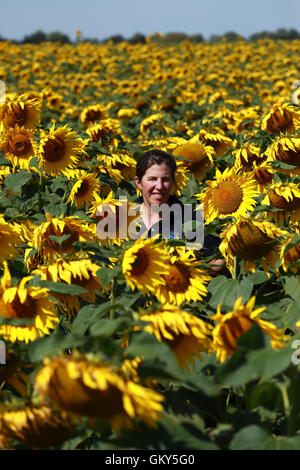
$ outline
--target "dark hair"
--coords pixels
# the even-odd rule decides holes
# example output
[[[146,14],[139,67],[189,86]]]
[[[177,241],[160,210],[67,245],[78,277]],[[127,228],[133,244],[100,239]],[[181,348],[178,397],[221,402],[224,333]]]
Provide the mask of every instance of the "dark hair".
[[[136,168],[136,175],[140,181],[141,181],[148,168],[155,164],[160,164],[164,163],[170,168],[171,174],[173,181],[175,180],[175,174],[177,166],[174,158],[166,152],[158,149],[153,149],[148,151],[147,151],[140,156],[137,163]]]

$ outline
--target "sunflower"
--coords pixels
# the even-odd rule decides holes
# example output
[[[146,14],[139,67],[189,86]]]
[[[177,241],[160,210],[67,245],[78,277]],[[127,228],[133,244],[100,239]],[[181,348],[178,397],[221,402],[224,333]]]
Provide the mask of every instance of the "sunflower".
[[[212,347],[216,352],[216,356],[219,361],[223,362],[237,350],[237,339],[251,328],[253,324],[257,325],[266,333],[270,336],[271,344],[274,349],[278,349],[285,346],[284,342],[290,338],[283,334],[283,330],[279,330],[271,323],[258,318],[259,314],[264,311],[266,307],[261,307],[253,310],[256,299],[254,295],[246,304],[242,304],[242,297],[236,300],[232,311],[225,314],[221,314],[221,305],[218,305],[217,312],[211,319],[217,323],[212,332],[213,340]]]
[[[111,190],[107,197],[103,199],[98,196],[96,198],[92,203],[88,213],[93,218],[97,220],[96,233],[98,238],[102,244],[114,244],[121,245],[122,241],[129,239],[132,228],[134,231],[138,224],[138,220],[139,204],[129,202],[126,198],[124,199],[114,199],[112,191]],[[134,233],[135,236],[136,231]]]
[[[127,181],[132,180],[135,175],[136,161],[130,154],[128,151],[121,149],[123,150],[115,150],[109,155],[98,155],[97,159],[103,166],[103,168],[99,167],[99,171],[108,173],[111,178],[115,180],[119,184],[123,179]]]
[[[269,190],[265,197],[261,203],[263,205],[268,205],[279,210],[276,212],[267,212],[268,217],[269,217],[283,225],[286,221],[297,222],[300,217],[300,190],[297,184],[293,183],[289,183],[285,184],[281,183],[277,183],[270,186]]]
[[[28,392],[30,389],[31,384],[28,376],[24,371],[23,373],[22,367],[32,367],[29,365],[23,364],[17,356],[9,350],[6,350],[6,364],[1,364],[0,371],[0,384],[7,382],[21,397],[26,398],[28,397]]]
[[[0,146],[6,158],[12,162],[13,167],[18,166],[23,169],[29,170],[30,163],[31,159],[35,157],[37,153],[37,145],[33,139],[33,132],[28,129],[16,125],[14,128],[9,128],[6,133],[0,137]]]
[[[95,122],[95,121],[99,121],[103,120],[107,118],[106,108],[101,104],[96,104],[98,105],[91,105],[87,107],[81,112],[80,119],[81,123],[88,126],[92,126]]]
[[[274,105],[271,111],[263,118],[261,128],[270,134],[288,133],[292,133],[299,127],[300,119],[300,113],[296,111],[295,107],[288,104],[281,105]]]
[[[280,265],[286,273],[289,269],[295,274],[299,274],[300,266],[293,266],[289,267],[290,264],[295,263],[300,261],[300,243],[294,244],[293,248],[288,248],[289,244],[294,241],[294,239],[300,235],[300,228],[294,225],[294,233],[290,234],[289,236],[282,244],[280,252],[281,263]]]
[[[253,207],[256,203],[254,198],[258,195],[257,186],[256,182],[251,175],[243,174],[236,174],[236,170],[233,168],[226,168],[222,175],[218,168],[216,171],[215,180],[209,181],[205,181],[209,188],[205,188],[203,193],[194,195],[204,202],[204,213],[205,223],[207,224],[213,221],[217,217],[221,218],[242,216],[246,215],[247,211],[253,209]]]
[[[164,151],[168,153],[173,151],[180,145],[187,143],[186,139],[185,139],[181,137],[173,136],[169,136],[171,137],[158,138],[143,140],[143,145],[147,150],[150,146],[152,148],[156,148]]]
[[[225,155],[229,149],[233,147],[234,143],[230,138],[222,134],[220,131],[215,133],[207,131],[203,129],[200,130],[198,135],[199,141],[203,142],[205,145],[213,147],[215,153],[214,157],[219,158]]]
[[[40,267],[32,272],[33,275],[40,275],[41,280],[48,280],[53,282],[66,283],[72,285],[76,285],[84,288],[88,292],[77,295],[63,294],[54,293],[52,294],[60,304],[59,307],[65,315],[72,315],[80,309],[79,299],[86,301],[84,302],[95,303],[96,301],[96,292],[101,293],[102,289],[102,284],[96,273],[101,268],[89,259],[81,259],[70,261],[66,261],[62,259],[57,259],[56,261],[50,264]]]
[[[56,410],[47,406],[30,406],[12,405],[10,406],[3,406],[0,410],[0,442],[1,446],[7,449],[13,449],[11,441],[17,441],[21,442],[32,449],[42,449],[54,446],[58,446],[71,437],[74,432],[74,428],[72,420],[64,412],[63,416]]]
[[[143,120],[140,125],[140,130],[141,134],[145,134],[149,128],[150,128],[156,123],[161,121],[164,116],[164,114],[162,113],[157,113],[149,116],[144,119]]]
[[[143,294],[152,293],[157,293],[158,286],[164,283],[163,275],[168,274],[167,259],[168,261],[168,254],[162,243],[157,243],[152,239],[142,240],[144,239],[137,239],[130,248],[129,248],[124,252],[122,262],[122,269],[125,279],[133,291],[136,286]]]
[[[260,147],[254,145],[247,142],[243,147],[233,152],[235,156],[235,167],[239,169],[241,166],[244,171],[252,171],[254,164],[259,165],[263,163],[268,157],[264,154],[260,154]]]
[[[44,360],[44,366],[37,375],[35,384],[37,392],[42,396],[48,398],[63,410],[73,413],[78,416],[86,416],[92,419],[101,419],[108,422],[115,430],[124,427],[131,427],[136,420],[141,419],[148,425],[155,427],[163,408],[161,403],[164,399],[161,394],[123,378],[117,371],[101,363],[89,361],[82,357],[74,358],[59,357]]]
[[[92,142],[99,143],[102,147],[106,147],[111,146],[117,149],[119,142],[119,138],[115,137],[116,134],[121,135],[125,141],[125,137],[122,132],[120,128],[121,124],[119,120],[115,119],[108,118],[100,120],[100,122],[95,125],[91,125],[85,132],[91,137],[87,142]]]
[[[138,115],[139,115],[139,111],[137,109],[133,108],[122,108],[118,111],[117,116],[118,118],[123,120],[126,121]]]
[[[180,163],[186,170],[192,172],[195,177],[200,180],[204,178],[208,170],[212,168],[213,164],[213,158],[215,154],[213,147],[204,145],[198,142],[186,142],[188,143],[179,146],[173,151],[173,155],[176,157],[180,156],[186,159]]]
[[[23,245],[23,241],[21,233],[19,228],[11,223],[6,222],[3,215],[0,215],[0,264],[1,264],[10,257],[13,257],[17,255],[16,247]]]
[[[259,125],[259,106],[247,106],[247,108],[242,109],[237,112],[235,116],[235,124],[232,129],[236,134],[240,134],[244,133],[244,136],[251,135],[251,131],[253,127]]]
[[[74,203],[77,208],[83,208],[86,204],[90,204],[95,198],[95,196],[99,193],[100,187],[100,182],[96,174],[84,172],[79,178],[73,186],[69,197],[66,203],[70,202]]]
[[[79,241],[91,241],[95,242],[97,240],[93,228],[82,222],[79,218],[74,216],[66,217],[62,220],[58,218],[53,218],[47,213],[47,221],[36,227],[34,231],[32,241],[33,247],[37,249],[39,257],[45,260],[51,260],[61,256],[61,253],[70,254],[74,252],[72,244]],[[51,238],[52,236],[57,237],[65,237],[65,238],[60,245],[56,240]]]
[[[274,168],[272,168],[271,164],[269,161],[265,161],[260,165],[258,167],[254,161],[252,175],[253,179],[255,179],[257,183],[257,188],[260,194],[264,194],[269,187],[273,184],[274,184],[274,172],[275,172]]]
[[[40,106],[37,100],[33,99],[29,99],[22,95],[18,97],[11,95],[6,95],[6,103],[0,104],[0,120],[2,123],[4,128],[7,130],[16,126],[23,127],[27,129],[35,129],[38,125],[40,121]]]
[[[27,276],[22,279],[17,287],[12,286],[10,273],[6,261],[4,264],[4,273],[1,280],[0,295],[0,316],[9,319],[30,319],[33,323],[18,326],[2,323],[0,326],[0,334],[5,340],[13,342],[20,341],[27,343],[34,340],[39,337],[50,334],[50,330],[54,328],[59,319],[55,310],[55,305],[49,298],[49,293],[47,289],[38,287],[30,286],[26,287],[26,284],[33,276]]]
[[[177,306],[169,304],[165,304],[160,309],[153,313],[143,313],[139,315],[139,320],[149,323],[142,329],[150,334],[154,334],[158,340],[164,342],[170,347],[176,358],[180,366],[189,369],[187,362],[194,363],[194,357],[202,358],[200,351],[209,352],[211,345],[211,332],[212,326],[203,320],[182,310]]]
[[[79,156],[82,152],[85,144],[81,139],[77,137],[76,133],[69,128],[66,125],[55,130],[55,124],[54,122],[48,134],[48,135],[41,129],[41,134],[43,138],[40,143],[39,150],[39,158],[40,164],[47,174],[53,176],[64,174],[65,170],[71,169],[77,164]]]
[[[5,179],[7,175],[12,174],[15,170],[8,166],[0,165],[0,185],[3,186],[4,184]]]
[[[165,268],[169,272],[163,275],[164,283],[159,285],[156,290],[155,294],[158,300],[163,303],[168,303],[177,305],[181,305],[185,301],[199,301],[207,295],[207,290],[205,285],[212,279],[202,267],[201,269],[201,262],[197,260],[193,251],[184,249],[177,248],[171,253],[170,251],[168,263],[165,263]]]
[[[240,216],[237,221],[226,228],[220,235],[222,241],[219,247],[220,251],[226,260],[227,267],[232,273],[234,268],[234,256],[244,261],[243,271],[248,272],[256,272],[256,263],[259,261],[264,270],[268,273],[268,264],[274,269],[276,263],[279,257],[280,245],[279,237],[285,236],[287,232],[279,228],[274,224],[268,221],[253,219],[246,219]]]
[[[288,174],[291,176],[300,174],[300,137],[294,136],[295,137],[277,137],[271,146],[267,149],[266,153],[271,161],[280,161],[286,163],[286,164],[295,166],[297,168],[293,169],[284,170],[278,168],[277,171]]]

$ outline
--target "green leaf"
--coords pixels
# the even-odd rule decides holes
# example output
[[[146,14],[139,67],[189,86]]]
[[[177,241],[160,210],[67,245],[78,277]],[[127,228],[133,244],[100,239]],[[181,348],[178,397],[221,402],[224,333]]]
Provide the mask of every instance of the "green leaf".
[[[122,331],[128,327],[132,321],[131,322],[129,318],[125,318],[121,317],[123,318],[111,319],[102,318],[90,326],[90,334],[93,336],[111,336],[119,330]]]
[[[300,300],[300,277],[298,276],[295,276],[291,277],[287,277],[286,279],[285,288],[287,293],[292,299],[296,300]]]
[[[50,203],[52,204],[48,204],[43,207],[44,213],[49,213],[52,217],[56,217],[61,218],[65,217],[65,216],[67,209],[67,204],[61,203],[60,204],[54,203]]]
[[[102,287],[103,289],[109,284],[110,284],[113,279],[121,272],[121,268],[118,266],[112,269],[104,268],[99,269],[96,273],[97,277],[101,280]]]
[[[49,238],[59,245],[61,248],[61,246],[65,240],[66,241],[71,236],[70,234],[66,234],[61,236],[49,235]]]
[[[110,302],[107,302],[99,306],[95,305],[87,305],[80,309],[72,323],[72,333],[77,334],[81,334],[81,335],[85,334],[89,327],[93,324],[100,318],[104,317],[111,309],[112,307]]]
[[[208,305],[216,309],[219,304],[225,308],[232,308],[236,300],[240,297],[242,297],[242,302],[244,303],[248,301],[251,295],[254,284],[250,276],[248,277],[244,277],[241,282],[239,282],[233,279],[229,279],[224,276],[218,276],[209,283],[208,290],[212,295]]]
[[[180,379],[181,377],[181,370],[174,355],[166,344],[157,340],[155,336],[142,331],[131,334],[129,345],[127,348],[127,355],[133,358],[137,356],[143,357],[144,360],[151,362],[152,367],[155,367],[158,374],[160,369],[165,377]]]
[[[270,436],[263,442],[260,448],[262,450],[294,450],[299,451],[300,445],[300,436],[289,437],[279,436]]]
[[[78,295],[82,294],[87,293],[87,290],[80,286],[73,284],[69,285],[62,282],[42,281],[40,281],[40,286],[49,289],[50,291],[62,294]]]
[[[253,325],[253,327],[239,338],[237,351],[219,367],[216,373],[216,378],[219,383],[225,386],[234,386],[243,385],[254,379],[278,374],[284,371],[290,364],[292,351],[288,345],[282,349],[278,351],[271,348],[268,337],[257,325]]]
[[[266,430],[259,426],[255,425],[249,425],[238,431],[234,436],[231,441],[230,446],[230,450],[250,450],[261,449],[263,444],[267,439],[270,435]]]
[[[285,327],[290,329],[293,330],[295,329],[296,322],[300,320],[300,299],[289,304],[286,310],[287,311],[282,310],[282,322]]]
[[[25,170],[21,170],[17,173],[7,175],[4,181],[5,187],[13,192],[19,192],[21,189],[23,185],[30,181],[32,177],[32,173],[30,173]]]
[[[246,390],[245,397],[247,407],[251,409],[261,406],[272,411],[282,411],[283,406],[281,393],[279,389],[275,383],[268,381],[262,381]]]
[[[77,251],[81,251],[80,250],[93,253],[102,255],[108,257],[112,257],[113,255],[113,251],[108,249],[105,249],[102,247],[97,243],[85,241],[81,241],[83,242],[76,242],[72,244],[73,248]]]
[[[41,361],[44,357],[56,355],[69,348],[81,346],[86,340],[86,337],[79,335],[69,334],[67,335],[60,330],[57,330],[49,336],[45,336],[36,340],[29,344],[28,349],[28,354],[29,360],[33,362],[37,362]]]
[[[207,435],[196,426],[192,421],[188,420],[183,417],[174,414],[170,415],[171,414],[164,413],[160,420],[160,424],[165,430],[171,436],[174,443],[181,449],[213,450],[218,450],[219,448],[216,444],[210,441]]]

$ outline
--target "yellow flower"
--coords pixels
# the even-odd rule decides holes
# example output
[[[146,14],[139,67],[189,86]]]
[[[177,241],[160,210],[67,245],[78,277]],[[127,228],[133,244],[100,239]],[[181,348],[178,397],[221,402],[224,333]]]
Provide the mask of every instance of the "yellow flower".
[[[254,198],[258,196],[257,185],[251,175],[243,174],[236,174],[236,170],[233,168],[226,168],[222,175],[218,168],[216,171],[215,180],[209,181],[205,181],[209,188],[205,188],[203,193],[194,195],[204,202],[204,213],[205,223],[207,224],[211,222],[216,218],[225,218],[229,216],[235,217],[240,216],[244,216],[248,211],[253,209],[253,207],[256,203]]]
[[[205,144],[205,145],[213,147],[215,153],[214,157],[219,158],[225,155],[230,148],[234,146],[233,140],[219,132],[214,133],[203,129],[198,133],[199,140]]]
[[[233,273],[234,265],[234,258],[235,256],[244,261],[243,270],[246,272],[256,272],[256,263],[259,261],[264,270],[268,273],[268,265],[274,269],[276,263],[279,257],[280,243],[278,239],[288,233],[275,225],[268,221],[253,219],[247,219],[240,217],[236,222],[228,226],[220,235],[222,241],[219,247],[220,251],[226,260],[228,269]]]
[[[92,173],[83,172],[79,178],[73,186],[69,197],[67,202],[73,202],[77,208],[81,208],[90,203],[94,200],[100,189],[100,182],[96,175]]]
[[[115,119],[108,118],[106,119],[102,119],[95,125],[91,124],[89,128],[85,131],[90,137],[89,141],[97,143],[104,147],[108,147],[110,145],[116,148],[118,147],[119,139],[115,137],[115,134],[119,134],[123,137],[123,134],[120,128],[121,124],[119,120]]]
[[[296,262],[299,262],[300,258],[300,243],[298,243],[291,248],[287,249],[288,245],[298,236],[300,235],[300,231],[299,227],[294,227],[294,233],[289,236],[282,244],[280,252],[281,263],[280,265],[286,273],[289,269],[295,274],[299,274],[300,266],[293,266],[289,268],[289,265]]]
[[[54,122],[48,134],[41,130],[41,134],[43,138],[40,143],[39,152],[39,158],[40,164],[47,174],[55,176],[56,175],[63,174],[68,170],[72,169],[77,164],[79,156],[83,151],[84,143],[81,139],[77,137],[76,133],[66,126],[55,129],[55,124]]]
[[[11,96],[7,96],[6,103],[0,104],[0,120],[6,130],[7,130],[16,126],[23,127],[29,129],[35,129],[39,123],[40,119],[40,106],[37,100],[33,99],[29,99],[24,95],[20,95],[19,97]]]
[[[254,295],[246,304],[242,304],[242,297],[236,300],[232,311],[225,314],[221,314],[221,306],[218,304],[217,313],[210,318],[217,323],[212,332],[213,340],[212,347],[216,352],[217,359],[221,362],[223,362],[237,350],[237,339],[251,328],[253,324],[257,324],[262,330],[270,336],[271,344],[274,349],[278,349],[285,346],[284,342],[290,338],[282,333],[283,330],[279,330],[271,323],[263,320],[257,317],[265,310],[265,307],[261,307],[254,310],[253,309],[256,299]]]
[[[107,115],[105,107],[101,104],[96,104],[98,105],[91,105],[87,107],[81,112],[80,119],[81,123],[85,125],[92,126],[95,122],[96,121],[100,121],[107,118]]]
[[[280,161],[286,163],[286,164],[295,166],[297,168],[289,169],[282,169],[278,168],[277,171],[291,175],[291,176],[300,174],[300,137],[294,136],[289,137],[278,137],[268,149],[267,148],[266,154],[269,158],[270,161]]]
[[[5,262],[4,274],[1,280],[0,295],[0,316],[10,319],[32,319],[32,323],[19,326],[4,323],[0,325],[0,333],[7,342],[23,341],[27,343],[34,340],[38,337],[50,334],[50,332],[55,326],[59,319],[55,309],[55,304],[49,298],[49,293],[47,289],[38,287],[30,286],[26,287],[26,284],[33,276],[24,277],[17,287],[12,286],[10,273]]]
[[[205,285],[212,279],[202,267],[200,263],[195,257],[194,253],[190,250],[180,249],[178,246],[165,264],[165,269],[167,269],[169,273],[163,275],[164,283],[158,286],[155,294],[159,301],[163,303],[168,303],[177,305],[181,305],[185,301],[199,301],[207,295],[207,290]]]
[[[98,196],[96,198],[92,203],[90,208],[88,211],[92,218],[96,219],[98,223],[95,231],[101,244],[108,244],[112,245],[114,244],[121,245],[123,240],[128,240],[130,229],[132,223],[136,228],[138,225],[138,213],[139,205],[122,199],[115,199],[114,200],[112,190],[104,200]]]
[[[242,167],[244,171],[249,171],[253,169],[253,164],[260,165],[268,157],[264,154],[260,154],[260,147],[254,145],[247,142],[243,147],[233,152],[236,158],[235,163],[235,167],[238,168]]]
[[[33,133],[28,129],[16,125],[14,128],[9,128],[6,133],[0,137],[0,145],[3,152],[6,158],[11,161],[14,167],[19,166],[20,168],[29,170],[30,160],[35,157],[37,153],[37,145],[33,139]]]
[[[151,115],[144,119],[143,120],[140,125],[140,130],[141,134],[145,134],[148,129],[154,125],[152,124],[154,124],[159,121],[164,117],[164,114],[162,113],[158,113]]]
[[[143,420],[147,425],[155,427],[163,408],[161,402],[165,399],[159,393],[125,379],[114,370],[106,365],[94,363],[83,358],[76,358],[59,357],[51,360],[44,360],[44,366],[36,376],[36,390],[41,395],[48,398],[62,409],[80,416],[86,416],[92,419],[101,419],[108,422],[114,430],[123,427],[132,427],[135,421],[139,419]]]
[[[6,364],[1,364],[0,373],[0,383],[2,384],[6,381],[22,398],[27,398],[29,393],[30,387],[31,385],[29,377],[25,372],[23,372],[22,368],[27,367],[31,367],[31,365],[27,365],[22,362],[10,349],[6,349]]]
[[[69,254],[73,253],[74,250],[72,244],[78,241],[96,241],[96,235],[93,229],[84,223],[78,218],[74,216],[66,217],[62,220],[58,218],[52,218],[51,216],[47,215],[48,220],[35,228],[32,240],[33,247],[38,250],[38,255],[45,260],[51,260],[61,256],[62,253]],[[59,243],[56,240],[51,238],[51,236],[58,237],[68,236],[62,242],[60,247]]]
[[[288,104],[281,105],[275,105],[269,113],[263,118],[261,128],[270,134],[291,133],[295,131],[299,127],[300,119],[300,113],[296,111],[296,108]]]
[[[62,259],[58,259],[54,262],[40,267],[32,272],[33,275],[40,275],[42,280],[48,280],[53,282],[66,283],[72,285],[76,285],[86,289],[87,292],[78,295],[62,294],[55,293],[51,294],[58,300],[59,304],[58,306],[65,315],[72,315],[81,309],[80,308],[79,298],[85,301],[85,302],[94,303],[96,302],[96,292],[101,293],[102,289],[102,284],[96,273],[101,268],[89,259],[82,259],[67,261]]]
[[[282,225],[287,221],[296,222],[300,219],[300,191],[297,184],[293,183],[289,183],[285,184],[281,183],[271,185],[269,190],[265,197],[261,203],[263,205],[269,205],[278,209],[280,209],[276,212],[267,212],[268,216]]]
[[[204,145],[198,142],[188,142],[178,147],[173,151],[173,155],[176,157],[180,156],[185,158],[186,160],[180,162],[180,166],[182,165],[185,169],[193,173],[194,177],[198,179],[203,179],[207,172],[207,170],[212,168],[213,164],[213,158],[215,154],[213,147]]]
[[[133,108],[122,108],[118,111],[117,116],[117,117],[124,120],[128,120],[135,116],[139,115],[139,111],[137,109]]]
[[[98,155],[97,160],[104,166],[99,168],[99,173],[106,173],[119,184],[123,179],[129,181],[133,179],[135,175],[136,164],[136,160],[130,156],[129,152],[123,150],[119,150],[115,149],[110,155]]]
[[[0,443],[2,447],[12,449],[12,441],[18,440],[32,449],[44,449],[53,446],[58,446],[71,437],[74,432],[74,427],[71,420],[65,413],[63,417],[58,411],[46,406],[6,406],[0,410]]]
[[[272,167],[270,162],[266,161],[264,161],[261,165],[257,166],[254,162],[254,168],[252,172],[252,177],[256,180],[257,184],[257,188],[260,193],[263,194],[267,191],[265,190],[270,187],[274,182],[274,171],[275,171]]]
[[[10,223],[6,222],[3,215],[0,215],[0,264],[2,263],[11,256],[14,257],[17,253],[16,247],[24,244],[22,238],[20,230],[17,226]]]
[[[122,265],[122,269],[125,279],[133,291],[136,286],[143,294],[152,293],[156,293],[158,286],[164,283],[163,275],[168,273],[167,261],[168,259],[168,254],[162,243],[155,243],[153,239],[149,239],[145,240],[141,239],[137,239],[130,248],[125,251],[123,255]]]
[[[170,347],[176,358],[180,366],[189,369],[187,362],[194,363],[194,357],[202,358],[200,351],[209,352],[211,345],[211,334],[212,326],[203,320],[182,310],[175,305],[165,304],[160,309],[153,313],[143,313],[139,315],[139,320],[150,323],[142,329],[150,334],[154,334],[158,340],[164,342]]]

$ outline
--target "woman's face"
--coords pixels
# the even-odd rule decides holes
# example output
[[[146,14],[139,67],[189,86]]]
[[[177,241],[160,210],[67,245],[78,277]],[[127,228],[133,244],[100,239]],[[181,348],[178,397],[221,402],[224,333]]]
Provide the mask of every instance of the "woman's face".
[[[142,191],[144,202],[146,205],[167,203],[173,185],[173,181],[170,168],[164,163],[160,164],[155,164],[148,168],[140,181],[136,175],[135,182],[138,188]]]

